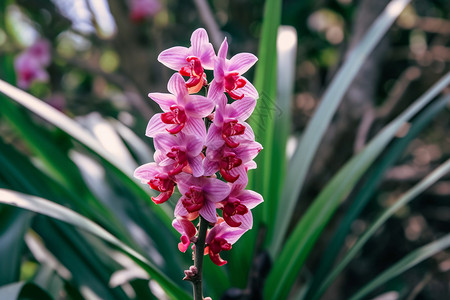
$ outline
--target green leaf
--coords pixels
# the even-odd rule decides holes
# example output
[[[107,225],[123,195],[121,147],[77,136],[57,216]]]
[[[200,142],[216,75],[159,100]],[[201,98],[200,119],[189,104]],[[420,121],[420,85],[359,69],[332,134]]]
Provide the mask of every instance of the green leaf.
[[[102,159],[130,190],[134,191],[139,197],[151,204],[152,209],[158,217],[166,224],[168,228],[171,228],[172,214],[159,206],[154,205],[149,196],[145,186],[133,179],[132,172],[126,164],[116,158],[99,144],[96,139],[78,124],[65,115],[44,102],[25,92],[0,79],[0,92],[4,94],[65,132],[88,148]],[[171,230],[175,236],[176,230]]]
[[[386,270],[370,282],[360,290],[356,294],[349,299],[351,300],[356,300],[361,299],[376,288],[400,274],[439,252],[449,247],[450,247],[450,233],[438,240],[428,244],[416,250],[409,254]]]
[[[402,207],[412,200],[446,174],[450,172],[450,159],[441,165],[402,196],[390,207],[383,212],[357,241],[354,245],[345,255],[335,268],[334,268],[323,282],[317,293],[317,298],[312,299],[317,299],[320,295],[332,282],[337,276],[348,264],[355,256],[363,246],[375,233],[384,223],[384,222]],[[450,100],[450,96],[446,98]]]
[[[13,283],[8,285],[0,286],[0,299],[16,300],[29,300],[33,299],[38,300],[52,300],[52,298],[43,290],[36,285],[32,283],[22,282]]]
[[[20,268],[22,261],[22,254],[24,247],[24,236],[30,225],[30,222],[33,215],[32,213],[9,207],[5,207],[0,210],[0,285],[8,284],[19,280]]]
[[[274,266],[270,273],[265,286],[265,296],[270,299],[285,298],[310,252],[321,232],[331,218],[341,201],[351,190],[356,183],[384,149],[403,125],[426,105],[443,89],[450,83],[450,73],[447,73],[443,78],[418,99],[406,110],[399,116],[391,122],[358,154],[348,161],[330,181],[313,202],[297,225],[283,248],[279,258],[274,262]]]
[[[272,140],[274,125],[274,120],[275,102],[277,90],[277,74],[276,43],[278,28],[280,24],[281,16],[282,1],[278,0],[267,0],[265,2],[261,37],[258,50],[258,59],[255,72],[254,85],[259,93],[259,98],[257,104],[249,122],[252,127],[256,137],[256,140],[262,144],[264,148],[259,154],[255,161],[258,163],[258,170],[253,170],[248,173],[249,181],[247,188],[258,192],[262,194],[267,204],[271,201],[276,201],[276,199],[269,199],[267,194],[268,188],[266,184],[270,179],[270,167],[272,152]],[[234,286],[243,287],[247,281],[247,275],[251,264],[251,260],[257,232],[262,214],[266,216],[264,204],[253,211],[255,229],[246,233],[234,247],[234,251],[229,254],[233,257],[229,260],[228,266],[232,274],[231,279]]]
[[[144,257],[123,243],[99,226],[88,219],[69,209],[44,199],[4,189],[0,189],[0,203],[4,203],[10,205],[19,207],[36,212],[73,225],[90,233],[114,245],[131,258],[149,274],[152,278],[158,282],[168,295],[177,299],[191,299],[188,295],[162,273],[150,262]]]
[[[381,159],[374,164],[364,179],[364,183],[358,187],[358,192],[352,201],[351,205],[340,222],[334,236],[327,246],[321,258],[319,266],[315,272],[313,281],[310,286],[309,291],[305,299],[315,299],[318,295],[318,287],[322,284],[325,277],[329,275],[339,251],[344,242],[351,225],[369,201],[386,171],[398,158],[409,144],[437,114],[444,108],[449,98],[441,97],[417,116],[413,121],[406,136],[395,140],[382,155]]]
[[[359,44],[355,47],[346,60],[325,92],[319,105],[303,134],[299,144],[290,162],[281,198],[279,199],[276,219],[275,224],[276,231],[273,236],[273,240],[269,249],[273,257],[277,255],[282,246],[284,238],[307,174],[320,142],[324,135],[339,104],[348,88],[362,66],[365,60],[387,31],[396,18],[410,1],[408,0],[395,0],[390,2],[383,12],[369,29]]]

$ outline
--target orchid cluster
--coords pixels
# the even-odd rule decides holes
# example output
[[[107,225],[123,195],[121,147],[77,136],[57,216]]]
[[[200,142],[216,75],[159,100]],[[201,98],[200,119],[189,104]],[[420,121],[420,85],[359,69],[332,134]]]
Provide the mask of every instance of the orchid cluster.
[[[35,43],[20,54],[15,58],[14,65],[17,77],[17,84],[20,88],[27,89],[31,86],[32,83],[36,81],[41,82],[46,82],[49,80],[49,76],[45,68],[48,67],[51,61],[50,46],[49,42],[47,40],[39,39]]]
[[[148,18],[155,16],[157,13],[161,11],[162,7],[159,1],[157,0],[131,0],[130,3],[130,17],[133,22],[138,23],[143,21]]]
[[[240,53],[227,60],[228,45],[225,38],[216,56],[205,30],[200,28],[193,32],[191,39],[191,47],[173,47],[162,52],[158,58],[161,63],[177,72],[168,81],[168,93],[150,93],[149,97],[158,103],[163,112],[154,115],[149,122],[146,131],[147,136],[153,138],[155,147],[154,162],[143,165],[136,169],[134,176],[160,193],[157,197],[152,197],[153,203],[160,204],[170,199],[176,186],[182,196],[175,206],[173,226],[181,235],[181,241],[178,246],[180,251],[185,252],[193,242],[194,251],[198,233],[197,227],[192,223],[200,217],[208,221],[210,229],[207,231],[204,255],[208,254],[214,263],[221,266],[227,263],[219,255],[221,251],[231,250],[232,245],[253,225],[253,218],[250,210],[263,201],[262,196],[253,191],[245,189],[248,181],[247,170],[257,168],[254,159],[263,147],[256,142],[252,128],[245,122],[253,112],[258,96],[256,89],[243,75],[258,59],[251,53]],[[213,70],[214,78],[209,84],[205,70]],[[204,96],[198,94],[202,89],[206,91]]]

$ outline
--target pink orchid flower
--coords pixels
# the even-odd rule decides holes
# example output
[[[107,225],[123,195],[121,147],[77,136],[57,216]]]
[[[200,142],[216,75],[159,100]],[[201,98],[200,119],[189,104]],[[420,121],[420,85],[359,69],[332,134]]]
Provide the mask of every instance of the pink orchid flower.
[[[208,116],[212,111],[214,107],[214,103],[209,99],[205,97],[197,95],[189,95],[181,74],[175,73],[170,79],[168,83],[168,90],[171,94],[163,93],[149,93],[149,97],[159,104],[164,113],[155,114],[149,122],[145,133],[149,137],[154,137],[156,133],[164,132],[168,132],[172,134],[176,134],[183,130],[184,133],[199,136],[203,138],[206,136],[206,130],[204,122],[202,118]]]
[[[213,47],[209,40],[206,30],[202,28],[199,28],[192,33],[191,38],[191,47],[188,48],[179,46],[173,47],[163,51],[158,57],[158,61],[159,61],[166,66],[174,70],[179,71],[181,75],[190,77],[186,84],[190,93],[197,93],[203,86],[207,84],[206,78],[206,74],[204,74],[204,69],[212,70],[214,67],[214,61],[215,55]]]
[[[252,113],[256,105],[256,100],[251,98],[244,98],[239,101],[234,101],[232,104],[224,104],[223,101],[226,103],[226,96],[222,93],[223,100],[217,105],[213,123],[209,128],[206,140],[207,147],[211,149],[217,149],[221,147],[225,144],[229,147],[234,148],[239,146],[240,142],[248,140],[256,140],[252,129],[245,121]]]
[[[159,1],[155,0],[131,0],[130,16],[131,20],[137,23],[142,21],[149,17],[152,17],[158,13],[161,9],[161,5]]]
[[[29,47],[26,51],[27,54],[32,57],[42,66],[45,67],[49,65],[51,61],[51,53],[50,44],[47,40],[43,39],[38,39],[38,40],[34,42],[32,46]]]
[[[214,79],[211,84],[209,89],[208,96],[216,101],[220,98],[221,93],[226,92],[233,99],[238,100],[247,97],[255,99],[259,98],[258,93],[253,85],[245,78],[242,75],[256,63],[257,57],[249,53],[240,53],[232,57],[230,60],[226,59],[228,48],[226,37],[219,50],[214,67]]]
[[[166,167],[170,176],[175,175],[187,170],[196,177],[203,175],[202,158],[203,140],[197,136],[180,133],[175,136],[165,133],[156,134],[154,138],[155,152],[155,161],[161,166]]]
[[[172,195],[174,191],[176,182],[174,177],[168,175],[166,170],[155,163],[147,163],[137,168],[134,173],[134,177],[141,180],[142,183],[147,184],[154,190],[161,192],[157,197],[151,197],[152,201],[156,204],[161,204],[168,200]]]
[[[263,197],[259,194],[253,191],[249,190],[244,190],[244,187],[237,185],[232,185],[230,194],[227,199],[219,203],[218,202],[218,207],[223,210],[223,217],[225,221],[229,226],[234,227],[240,227],[244,229],[251,229],[253,221],[252,216],[250,209],[252,209],[258,205],[263,202]]]
[[[20,88],[27,89],[30,87],[33,82],[48,82],[49,78],[48,74],[39,62],[29,55],[24,53],[24,54],[20,55],[15,59],[14,63],[14,67],[16,71],[17,79],[17,84]]]
[[[204,176],[210,176],[219,171],[223,178],[227,181],[232,183],[239,179],[246,180],[248,167],[247,164],[253,160],[262,149],[262,145],[254,141],[247,141],[241,143],[239,147],[231,148],[225,145],[217,149],[207,149],[206,154],[206,158],[203,160]]]
[[[178,245],[178,249],[182,252],[184,252],[187,250],[191,243],[191,239],[196,235],[197,231],[196,227],[195,226],[189,219],[181,217],[177,217],[177,218],[173,220],[172,225],[181,235],[180,242]]]
[[[228,262],[224,260],[219,255],[221,251],[229,251],[232,247],[232,245],[248,230],[238,227],[229,227],[226,222],[222,221],[214,226],[208,233],[206,239],[206,243],[205,254],[209,254],[211,260],[215,265],[222,266]]]
[[[230,188],[227,183],[215,178],[203,177],[195,177],[189,174],[182,173],[176,176],[179,190],[182,195],[177,204],[174,211],[174,214],[177,218],[178,216],[187,217],[191,214],[197,212],[205,219],[209,222],[213,223],[217,222],[216,208],[215,204],[225,199],[230,194]]]

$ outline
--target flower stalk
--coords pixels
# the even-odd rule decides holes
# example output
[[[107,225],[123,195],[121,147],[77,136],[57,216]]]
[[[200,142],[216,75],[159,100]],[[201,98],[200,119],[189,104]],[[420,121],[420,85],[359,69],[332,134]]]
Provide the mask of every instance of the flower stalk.
[[[208,221],[204,219],[204,218],[200,216],[199,232],[195,246],[194,265],[197,270],[197,275],[192,279],[194,300],[203,300],[202,276],[203,260],[204,254],[205,242],[208,226]]]

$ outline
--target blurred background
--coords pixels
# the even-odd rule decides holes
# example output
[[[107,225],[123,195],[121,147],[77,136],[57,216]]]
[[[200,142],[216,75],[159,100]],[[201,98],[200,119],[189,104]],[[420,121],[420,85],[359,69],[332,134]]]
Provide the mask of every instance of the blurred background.
[[[216,51],[224,36],[228,38],[231,54],[250,52],[257,55],[262,23],[264,0],[212,0],[208,1],[140,0],[0,0],[0,78],[23,89],[79,122],[95,136],[106,149],[121,159],[131,169],[152,160],[152,140],[143,136],[147,122],[160,108],[146,96],[150,92],[167,92],[166,84],[173,72],[158,62],[157,57],[162,50],[175,46],[190,46],[189,35],[198,27],[206,28]],[[295,212],[295,223],[335,172],[386,124],[450,70],[450,2],[446,0],[416,0],[411,2],[366,61],[347,93],[320,147]],[[120,237],[127,227],[132,233],[132,240],[147,252],[154,262],[161,261],[160,252],[171,247],[175,261],[163,264],[170,276],[178,279],[179,269],[188,259],[180,258],[173,241],[163,244],[164,229],[159,239],[149,239],[145,231],[158,225],[147,206],[151,204],[130,194],[104,166],[102,161],[91,157],[65,134],[40,118],[20,108],[2,96],[0,107],[0,156],[21,169],[22,174],[16,175],[4,160],[0,161],[0,186],[55,199],[77,190],[78,196],[64,204],[90,217],[108,229],[116,222],[123,224],[115,234]],[[287,0],[283,2],[281,24],[295,27],[298,40],[291,110],[291,137],[288,144],[288,157],[315,109],[325,88],[339,67],[389,1],[383,0]],[[4,274],[2,284],[46,274],[41,267],[52,258],[59,263],[56,276],[66,292],[59,293],[61,299],[91,299],[89,289],[109,299],[154,297],[138,288],[145,280],[133,280],[132,289],[126,286],[127,275],[118,279],[115,290],[105,292],[111,274],[120,269],[112,263],[95,273],[95,264],[90,260],[101,260],[94,251],[72,253],[70,244],[87,239],[101,248],[99,243],[55,221],[20,213],[6,206],[0,206],[0,223],[5,230],[15,224],[21,240],[26,237],[26,247],[17,241],[17,248],[6,248],[2,254],[11,257],[11,249],[16,249],[20,258],[15,273]],[[345,299],[365,282],[410,251],[447,233],[450,228],[450,175],[445,178],[399,212],[385,224],[329,290],[323,299]],[[353,223],[345,241],[348,248],[367,227],[368,221],[400,195],[450,156],[449,106],[431,119],[429,126],[412,140],[397,162],[387,171],[368,205]],[[384,291],[411,283],[416,287],[403,293],[402,299],[450,299],[450,252],[445,251],[388,283]],[[307,264],[311,270],[316,267],[333,229],[338,225],[347,207],[344,202],[327,228]],[[276,107],[275,118],[284,118],[289,113]],[[81,289],[89,280],[95,281],[94,287]],[[58,156],[59,162],[49,162],[52,155]],[[254,74],[253,68],[245,76],[251,80]],[[28,180],[43,189],[30,188]],[[24,230],[33,223],[33,234]],[[38,178],[41,171],[50,178]],[[385,293],[385,299],[399,299]],[[112,184],[106,186],[100,182],[106,180]],[[88,199],[85,204],[80,204],[80,199]],[[53,253],[50,259],[45,249]]]

